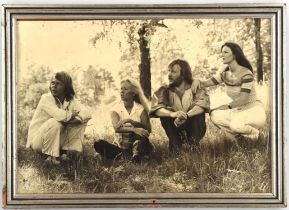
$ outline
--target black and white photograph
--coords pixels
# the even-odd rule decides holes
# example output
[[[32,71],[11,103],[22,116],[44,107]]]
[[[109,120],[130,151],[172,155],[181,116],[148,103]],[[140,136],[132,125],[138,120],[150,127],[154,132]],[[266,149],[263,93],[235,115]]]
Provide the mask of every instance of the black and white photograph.
[[[76,203],[87,202],[97,206],[97,200],[85,201],[86,197],[93,198],[133,198],[146,197],[141,203],[159,203],[160,207],[174,203],[174,198],[191,198],[198,196],[206,200],[214,206],[233,202],[236,206],[266,204],[264,200],[282,194],[282,139],[282,107],[283,67],[280,32],[282,25],[276,26],[281,17],[271,10],[283,9],[283,5],[275,6],[267,5],[257,11],[253,6],[240,6],[241,13],[231,7],[207,7],[206,12],[189,7],[182,7],[176,12],[173,7],[155,7],[160,13],[155,12],[153,7],[116,7],[116,13],[109,12],[110,7],[95,7],[95,13],[85,13],[86,8],[36,7],[4,7],[11,16],[11,26],[6,29],[7,46],[5,71],[6,91],[6,117],[12,121],[6,125],[6,159],[7,187],[12,205],[22,205],[21,201],[32,199],[27,205],[40,204],[53,200],[52,204],[59,205],[57,198],[65,200],[72,195]],[[278,198],[279,204],[284,204],[283,198]],[[230,198],[245,199],[238,202]],[[162,203],[162,198],[172,199]],[[73,205],[69,200],[63,204]],[[13,19],[13,8],[17,14]],[[137,14],[138,9],[144,13]],[[230,200],[217,201],[223,198]]]

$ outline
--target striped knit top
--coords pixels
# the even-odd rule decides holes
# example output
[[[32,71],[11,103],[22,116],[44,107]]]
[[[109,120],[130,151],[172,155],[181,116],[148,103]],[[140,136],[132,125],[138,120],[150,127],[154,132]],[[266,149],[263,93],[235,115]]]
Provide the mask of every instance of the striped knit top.
[[[228,96],[233,100],[235,100],[239,97],[241,92],[245,92],[249,94],[249,98],[248,103],[252,103],[256,101],[257,100],[253,74],[250,70],[244,67],[239,71],[237,72],[231,72],[229,69],[217,74],[210,79],[217,85],[218,84],[224,83],[226,86],[226,91]]]

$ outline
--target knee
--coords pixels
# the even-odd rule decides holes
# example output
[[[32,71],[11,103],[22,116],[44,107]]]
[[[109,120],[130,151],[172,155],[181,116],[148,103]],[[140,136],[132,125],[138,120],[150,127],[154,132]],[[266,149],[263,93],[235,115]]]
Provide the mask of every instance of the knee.
[[[41,152],[42,150],[42,142],[38,142],[34,141],[31,143],[31,147],[34,151]]]
[[[244,122],[243,124],[242,121],[235,119],[234,119],[230,122],[229,126],[230,130],[235,131],[239,131],[241,126],[242,128],[244,126]]]
[[[161,123],[163,126],[167,126],[173,124],[174,120],[173,118],[165,117],[161,117],[160,119]]]
[[[106,142],[106,141],[102,139],[99,139],[94,141],[94,145],[102,145],[108,142]]]
[[[219,124],[222,118],[222,111],[218,110],[215,110],[210,113],[210,117],[211,121],[215,124]]]
[[[94,148],[96,152],[100,152],[101,149],[105,146],[107,142],[105,140],[99,139],[100,140],[96,140],[94,143]]]
[[[160,118],[161,124],[166,133],[170,133],[174,131],[173,130],[177,127],[174,125],[174,118]]]
[[[50,118],[47,122],[49,126],[49,128],[57,129],[57,130],[62,128],[63,127],[62,123],[58,121],[53,118]]]

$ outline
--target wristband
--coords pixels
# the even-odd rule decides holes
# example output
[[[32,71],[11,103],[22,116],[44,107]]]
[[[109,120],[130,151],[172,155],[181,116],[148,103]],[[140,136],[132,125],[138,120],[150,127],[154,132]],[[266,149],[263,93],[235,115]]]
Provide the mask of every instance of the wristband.
[[[228,104],[228,108],[231,109],[233,108],[229,105],[231,104]]]

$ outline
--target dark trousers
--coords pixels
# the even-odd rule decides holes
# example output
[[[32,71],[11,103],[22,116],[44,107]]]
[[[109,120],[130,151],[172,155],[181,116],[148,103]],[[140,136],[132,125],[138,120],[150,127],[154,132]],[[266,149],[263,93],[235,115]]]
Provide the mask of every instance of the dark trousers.
[[[181,148],[182,144],[185,144],[194,145],[198,146],[200,141],[203,137],[205,134],[206,130],[205,113],[200,114],[187,119],[187,120],[184,124],[177,128],[174,124],[174,120],[176,119],[165,117],[160,118],[162,126],[164,129],[169,139],[169,147],[170,151],[177,151]]]
[[[111,160],[116,159],[122,157],[128,157],[139,156],[140,158],[146,155],[149,155],[153,148],[152,144],[150,143],[148,139],[143,139],[139,140],[132,140],[128,147],[124,149],[119,147],[104,140],[98,140],[94,143],[94,147],[95,151],[99,153],[105,160]]]

